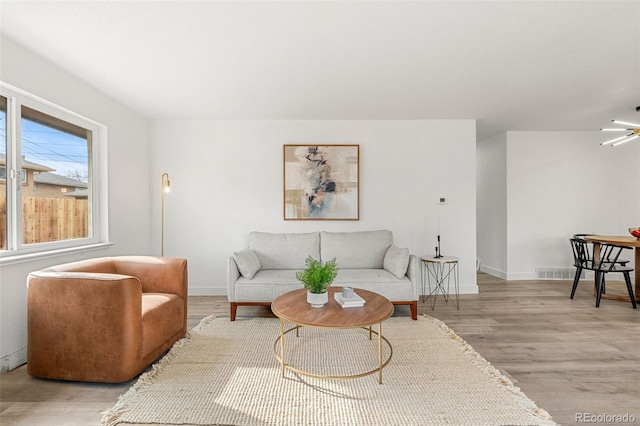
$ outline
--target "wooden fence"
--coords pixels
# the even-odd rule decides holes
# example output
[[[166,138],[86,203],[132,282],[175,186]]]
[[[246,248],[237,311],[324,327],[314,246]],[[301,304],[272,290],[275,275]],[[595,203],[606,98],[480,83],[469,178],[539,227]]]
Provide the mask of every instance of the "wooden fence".
[[[88,200],[69,198],[57,198],[23,197],[23,244],[29,244],[80,238],[88,237],[89,222],[88,210]],[[0,194],[0,238],[1,248],[6,250],[6,194]]]

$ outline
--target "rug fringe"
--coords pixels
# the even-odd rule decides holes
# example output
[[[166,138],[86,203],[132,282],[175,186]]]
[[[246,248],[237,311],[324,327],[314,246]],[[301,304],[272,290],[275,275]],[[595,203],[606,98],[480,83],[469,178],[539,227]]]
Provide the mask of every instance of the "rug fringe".
[[[526,404],[526,409],[539,419],[551,421],[552,417],[547,411],[537,406],[534,401],[529,398],[519,387],[515,386],[511,380],[505,376],[488,361],[452,329],[442,321],[426,314],[421,315],[434,323],[442,333],[451,339],[459,342],[463,347],[463,351],[470,359],[472,363],[480,368],[484,372],[490,375],[495,380],[511,392],[521,398]]]
[[[216,314],[203,318],[200,323],[195,327],[188,331],[186,335],[175,343],[163,357],[151,365],[148,371],[141,374],[133,385],[123,394],[118,399],[115,405],[107,411],[103,412],[100,425],[103,426],[114,426],[121,423],[120,419],[122,415],[128,408],[126,401],[131,401],[130,397],[134,396],[140,391],[151,385],[154,378],[161,372],[164,367],[172,362],[184,349],[193,339],[194,335],[213,322],[217,318]]]

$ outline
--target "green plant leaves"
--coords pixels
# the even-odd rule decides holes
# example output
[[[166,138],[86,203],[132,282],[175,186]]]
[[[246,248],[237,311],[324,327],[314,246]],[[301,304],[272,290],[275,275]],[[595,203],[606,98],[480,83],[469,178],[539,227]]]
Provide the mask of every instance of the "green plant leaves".
[[[333,282],[337,275],[339,270],[337,266],[336,257],[328,261],[323,265],[321,261],[315,259],[309,255],[305,262],[307,267],[305,270],[297,272],[296,276],[299,281],[303,283],[304,287],[312,293],[323,293],[329,285]]]

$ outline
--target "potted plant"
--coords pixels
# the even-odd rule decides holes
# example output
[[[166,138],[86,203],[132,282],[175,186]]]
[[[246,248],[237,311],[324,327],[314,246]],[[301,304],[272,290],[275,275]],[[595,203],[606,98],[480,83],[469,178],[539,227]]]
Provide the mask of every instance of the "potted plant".
[[[314,307],[319,308],[328,302],[328,294],[326,289],[334,280],[339,272],[335,258],[323,263],[309,255],[305,262],[307,266],[305,270],[296,273],[296,277],[304,286],[307,290],[307,301]]]

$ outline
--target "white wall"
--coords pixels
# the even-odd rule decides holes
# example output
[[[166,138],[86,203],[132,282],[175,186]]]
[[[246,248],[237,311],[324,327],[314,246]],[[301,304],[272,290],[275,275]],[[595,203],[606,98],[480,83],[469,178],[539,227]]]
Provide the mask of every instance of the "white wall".
[[[477,154],[476,159],[477,173],[477,251],[482,271],[506,279],[507,261],[507,171],[506,145],[507,143],[506,132],[491,138],[477,143]]]
[[[633,142],[616,147],[603,147],[598,144],[606,139],[601,132],[506,132],[506,210],[498,209],[496,213],[501,217],[506,217],[507,227],[506,245],[486,235],[478,239],[479,247],[500,245],[500,253],[508,253],[506,270],[502,271],[502,259],[494,259],[495,264],[486,265],[488,271],[492,268],[505,273],[507,279],[532,279],[536,277],[536,268],[572,268],[572,257],[568,239],[574,233],[596,233],[610,235],[628,235],[627,228],[640,225],[640,143]],[[486,221],[479,219],[479,224]],[[495,143],[502,144],[496,139]]]
[[[154,123],[152,129],[152,178],[158,190],[154,192],[154,251],[160,252],[160,177],[163,172],[170,173],[172,192],[166,196],[165,255],[184,257],[189,260],[190,294],[226,294],[226,264],[228,256],[246,246],[248,233],[253,230],[272,232],[301,232],[317,230],[339,231],[389,229],[393,231],[395,242],[417,255],[433,253],[439,227],[443,253],[460,257],[461,292],[477,292],[475,269],[476,254],[475,209],[475,122],[471,120],[408,121],[164,121]],[[283,221],[283,145],[292,143],[313,144],[360,144],[360,221]],[[439,196],[447,197],[447,205],[437,206]]]
[[[10,40],[3,37],[1,41],[2,59],[0,66],[0,77],[3,81],[105,125],[108,130],[108,176],[110,240],[114,246],[101,250],[0,265],[0,371],[9,369],[26,362],[26,276],[31,271],[55,264],[91,257],[122,254],[147,254],[150,250],[150,231],[149,226],[150,204],[149,162],[148,158],[149,122],[144,117],[132,112],[79,79],[68,74],[52,64],[44,61]]]
[[[130,254],[160,254],[160,174],[169,171],[172,183],[172,193],[167,196],[165,254],[189,258],[190,294],[225,294],[226,257],[245,245],[250,230],[278,231],[392,229],[397,245],[408,247],[415,254],[432,253],[438,232],[442,235],[442,252],[461,257],[461,292],[477,292],[475,276],[475,126],[474,120],[410,121],[216,121],[162,122],[154,124],[150,139],[148,121],[87,84],[3,37],[0,79],[10,84],[106,125],[108,129],[108,172],[110,240],[114,245],[105,249],[4,264],[0,268],[0,370],[10,369],[26,361],[26,277],[29,272],[54,264],[98,256]],[[361,145],[361,221],[297,222],[282,220],[282,145],[286,143],[355,143]],[[436,206],[440,196],[447,197],[447,205]]]

